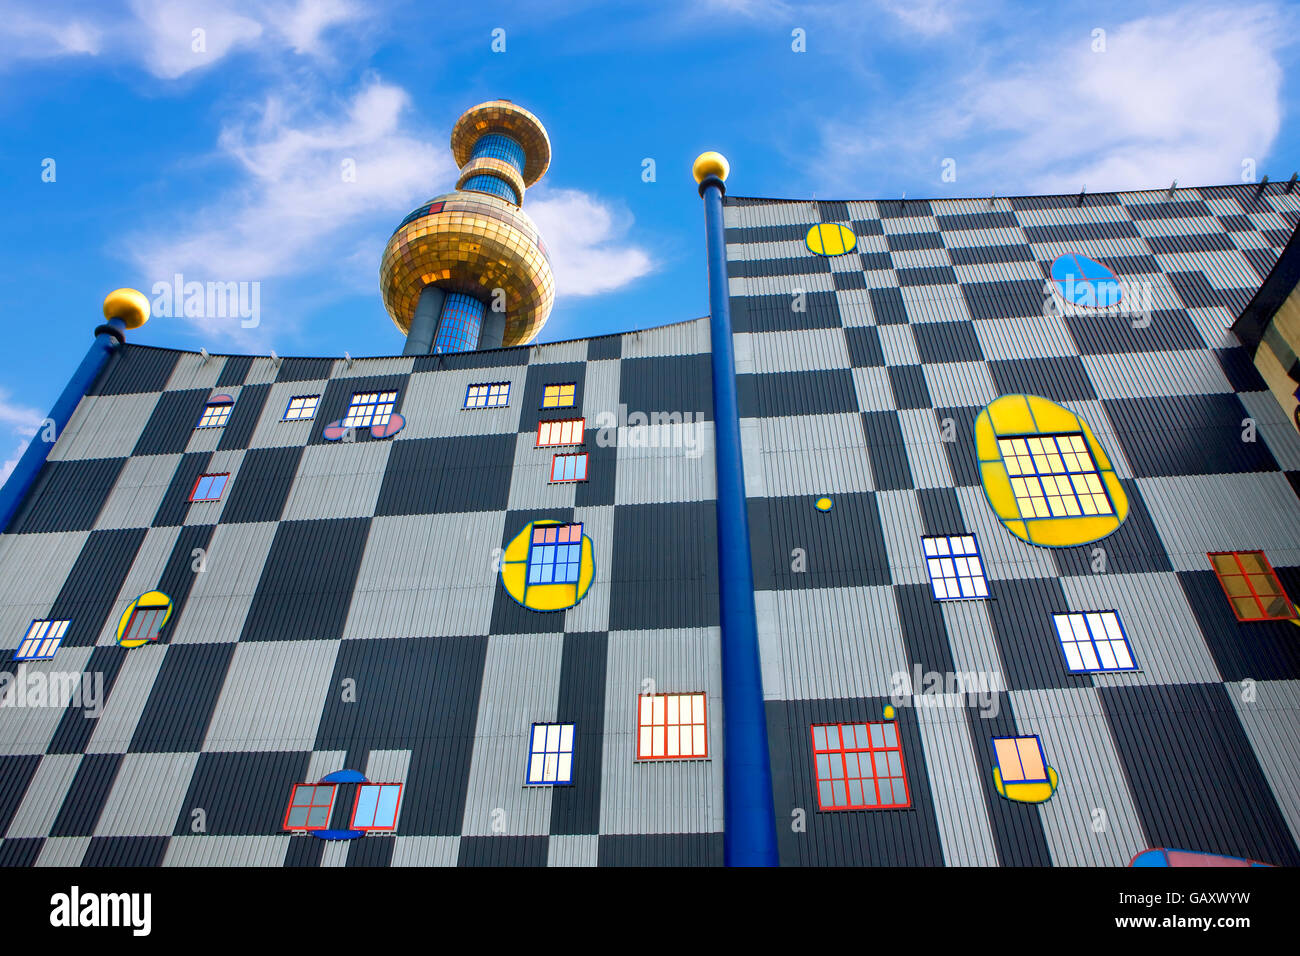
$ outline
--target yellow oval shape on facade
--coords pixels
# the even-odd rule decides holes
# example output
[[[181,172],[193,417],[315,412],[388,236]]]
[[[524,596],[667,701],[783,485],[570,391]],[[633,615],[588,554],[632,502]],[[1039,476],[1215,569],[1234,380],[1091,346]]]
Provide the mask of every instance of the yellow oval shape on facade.
[[[816,254],[828,256],[841,255],[853,251],[856,246],[856,236],[852,230],[840,224],[821,224],[810,227],[805,240],[807,248]]]
[[[116,633],[117,643],[122,647],[135,648],[157,640],[173,609],[173,603],[170,597],[164,593],[154,590],[142,595],[128,605],[119,620]]]
[[[1116,531],[1128,515],[1127,497],[1108,457],[1086,422],[1065,407],[1039,396],[1010,394],[994,400],[980,412],[973,427],[982,485],[991,507],[1008,531],[1030,544],[1047,547],[1068,547],[1091,543]]]
[[[591,539],[582,533],[582,524],[565,524],[552,520],[538,520],[528,524],[511,540],[504,551],[500,574],[502,585],[510,596],[522,606],[539,611],[564,610],[577,604],[586,594],[594,577],[594,551]]]

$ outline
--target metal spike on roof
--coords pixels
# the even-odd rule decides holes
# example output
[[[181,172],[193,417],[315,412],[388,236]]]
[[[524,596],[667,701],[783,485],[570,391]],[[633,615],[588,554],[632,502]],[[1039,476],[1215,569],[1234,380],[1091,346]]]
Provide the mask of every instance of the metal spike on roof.
[[[1298,176],[1300,178],[1300,173],[1293,172],[1293,173],[1285,188],[1286,193],[1291,193],[1296,184]]]
[[[1086,183],[1082,187],[1077,200],[1076,205],[1080,207],[1083,203],[1086,192]]]
[[[1166,193],[1166,200],[1172,199],[1177,185],[1177,181],[1178,180],[1174,179]]]
[[[1266,174],[1259,183],[1255,193],[1255,197],[1258,198],[1264,191],[1269,181],[1269,177]]]

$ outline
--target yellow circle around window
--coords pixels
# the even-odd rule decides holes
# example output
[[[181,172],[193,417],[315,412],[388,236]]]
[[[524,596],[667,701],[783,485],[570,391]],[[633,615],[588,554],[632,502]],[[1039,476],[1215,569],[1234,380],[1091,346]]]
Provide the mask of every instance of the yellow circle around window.
[[[841,224],[820,224],[810,228],[805,240],[807,248],[814,253],[826,256],[833,256],[845,254],[855,250],[857,239],[853,231]]]
[[[173,609],[173,602],[167,594],[159,591],[149,591],[131,602],[120,617],[116,632],[117,642],[120,646],[127,648],[136,648],[158,640],[162,628],[167,622]]]
[[[1009,532],[1030,544],[1045,547],[1069,547],[1091,543],[1116,531],[1126,519],[1130,505],[1110,459],[1086,422],[1069,409],[1040,396],[1018,394],[999,397],[979,412],[974,424],[974,438],[982,485],[991,508]]]
[[[834,506],[831,498],[827,497],[820,497],[815,501],[815,506],[819,511],[826,512],[830,510]]]
[[[575,606],[586,594],[594,577],[594,554],[592,540],[582,533],[580,543],[570,539],[577,535],[580,524],[565,524],[552,520],[539,520],[527,524],[507,545],[502,559],[500,575],[502,586],[517,603],[535,611],[557,611]],[[554,581],[562,566],[569,564],[554,553],[557,548],[567,548],[575,544],[580,548],[576,580]],[[530,574],[530,560],[534,548],[549,548],[553,553],[540,555],[533,563],[540,566],[540,573]]]

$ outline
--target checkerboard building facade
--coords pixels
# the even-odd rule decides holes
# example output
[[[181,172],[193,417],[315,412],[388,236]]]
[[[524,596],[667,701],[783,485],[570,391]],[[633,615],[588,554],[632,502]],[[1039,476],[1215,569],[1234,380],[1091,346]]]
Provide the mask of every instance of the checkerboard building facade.
[[[71,622],[53,659],[3,665],[13,675],[78,673],[103,684],[96,716],[79,706],[16,706],[0,706],[0,861],[6,865],[720,865],[723,853],[723,723],[709,318],[618,335],[467,353],[345,360],[203,355],[130,343],[119,347],[76,411],[0,544],[0,649],[16,650],[33,619]],[[1295,233],[1300,201],[1280,184],[1066,197],[835,203],[726,198],[726,252],[761,665],[780,862],[790,865],[1124,865],[1144,847],[1176,847],[1292,865],[1300,862],[1300,628],[1286,620],[1238,623],[1206,554],[1263,550],[1292,599],[1300,595],[1300,438],[1231,330]],[[1110,537],[1078,547],[1036,548],[1003,529],[983,492],[971,430],[982,407],[1009,394],[1041,395],[1082,417],[1107,453],[1129,501],[1128,519]],[[813,726],[878,724],[889,705],[909,804],[895,809],[830,810],[820,807]],[[580,522],[593,547],[594,579],[576,607],[543,614],[518,604],[497,574],[508,542],[535,520]],[[345,768],[403,787],[395,831],[329,842],[283,829],[291,790]],[[1094,259],[1150,294],[1150,322],[1044,307],[1052,261],[1069,252]],[[709,748],[701,760],[637,760],[640,694],[704,694]],[[1119,673],[1070,673],[1053,615],[1117,611],[1138,669]],[[1060,784],[1045,804],[1016,804],[995,789],[993,737],[1037,735]],[[575,383],[572,417],[585,419],[586,482],[551,483],[552,448],[537,448],[545,385]],[[928,536],[974,536],[988,596],[936,601],[922,544]],[[525,786],[533,724],[574,724],[571,785]],[[394,392],[405,427],[393,437],[326,440],[357,392]],[[131,650],[117,644],[117,623],[132,600],[158,589],[175,603],[160,640]],[[898,693],[899,674],[987,674],[988,698]],[[858,239],[848,255],[815,256],[803,239],[819,223],[844,224]],[[508,405],[465,409],[470,385],[506,382]],[[218,393],[234,399],[224,427],[195,429],[203,408]],[[188,500],[203,474],[229,474],[219,501]],[[320,395],[311,419],[284,421],[291,399]],[[659,412],[683,412],[689,424],[643,424]]]

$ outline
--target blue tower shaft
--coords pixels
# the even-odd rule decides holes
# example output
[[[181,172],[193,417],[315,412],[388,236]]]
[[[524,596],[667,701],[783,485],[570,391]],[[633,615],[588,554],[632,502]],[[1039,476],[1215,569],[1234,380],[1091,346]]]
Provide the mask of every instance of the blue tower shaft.
[[[715,436],[722,673],[724,710],[724,861],[727,866],[779,866],[766,719],[762,685],[740,433],[737,392],[726,261],[722,180],[712,175],[700,183],[705,212],[709,285],[711,352]]]

